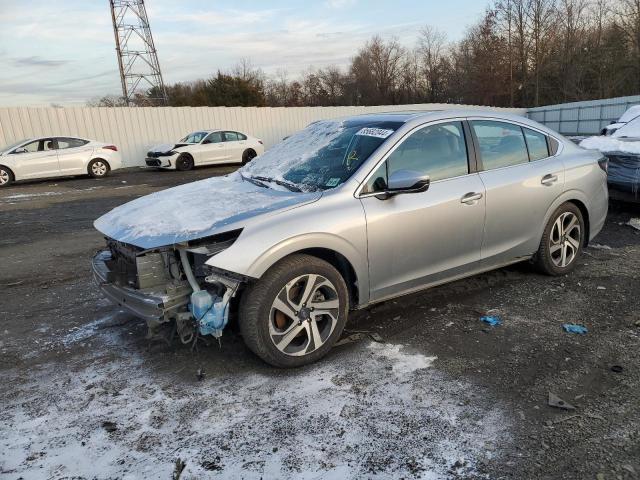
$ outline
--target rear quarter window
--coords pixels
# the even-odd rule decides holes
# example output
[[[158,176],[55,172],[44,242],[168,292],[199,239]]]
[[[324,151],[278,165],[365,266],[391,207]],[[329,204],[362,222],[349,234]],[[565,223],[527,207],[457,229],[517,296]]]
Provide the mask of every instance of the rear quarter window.
[[[541,133],[527,128],[523,128],[530,159],[532,161],[538,160],[549,157],[549,150],[547,142],[547,136]]]

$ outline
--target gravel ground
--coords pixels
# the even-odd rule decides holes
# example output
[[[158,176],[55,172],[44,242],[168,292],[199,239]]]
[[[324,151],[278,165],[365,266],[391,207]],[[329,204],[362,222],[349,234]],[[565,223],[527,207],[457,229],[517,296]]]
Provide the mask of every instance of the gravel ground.
[[[578,269],[568,277],[550,278],[535,273],[528,264],[517,265],[381,304],[352,315],[343,343],[321,363],[293,371],[274,370],[254,358],[235,334],[224,335],[222,343],[195,349],[145,340],[145,325],[104,301],[91,280],[89,260],[104,241],[92,227],[93,220],[120,203],[167,187],[233,171],[218,167],[186,172],[122,171],[100,181],[84,178],[22,184],[0,190],[0,399],[0,475],[4,478],[172,478],[181,470],[181,478],[384,478],[637,479],[640,473],[640,254],[640,232],[625,223],[640,216],[640,207],[612,204],[606,227],[581,259]],[[487,327],[478,317],[493,309],[504,319],[501,326]],[[584,336],[564,333],[562,323],[583,323],[590,331]],[[547,403],[550,391],[575,407],[573,411],[550,407]]]

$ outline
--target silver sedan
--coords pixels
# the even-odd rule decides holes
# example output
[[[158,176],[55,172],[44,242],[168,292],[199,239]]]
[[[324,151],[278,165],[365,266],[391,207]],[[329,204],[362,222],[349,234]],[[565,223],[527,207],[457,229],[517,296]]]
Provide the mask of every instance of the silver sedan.
[[[268,363],[285,368],[311,363],[326,355],[343,331],[349,311],[517,262],[533,260],[543,273],[562,276],[574,269],[582,250],[604,225],[608,204],[606,160],[599,152],[583,150],[555,132],[526,118],[493,112],[457,111],[368,115],[315,123],[290,137],[233,174],[188,184],[140,198],[116,209],[96,221],[95,227],[106,235],[108,247],[93,259],[94,276],[105,294],[116,303],[147,320],[152,332],[160,331],[163,324],[173,324],[183,343],[195,342],[200,335],[221,336],[229,321],[237,323],[248,347]]]

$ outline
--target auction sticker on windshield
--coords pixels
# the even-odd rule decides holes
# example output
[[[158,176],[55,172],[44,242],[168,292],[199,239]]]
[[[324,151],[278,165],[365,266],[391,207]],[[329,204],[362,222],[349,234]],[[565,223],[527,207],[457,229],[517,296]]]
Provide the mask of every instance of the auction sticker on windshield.
[[[369,136],[379,138],[386,138],[390,136],[394,132],[393,130],[376,128],[371,127],[367,127],[362,129],[355,135],[365,136]]]

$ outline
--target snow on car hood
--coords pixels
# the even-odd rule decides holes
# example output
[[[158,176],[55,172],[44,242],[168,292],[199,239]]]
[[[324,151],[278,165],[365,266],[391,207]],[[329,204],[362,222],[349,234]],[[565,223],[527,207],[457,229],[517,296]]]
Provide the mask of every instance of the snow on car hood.
[[[240,223],[255,216],[274,212],[311,202],[320,198],[321,192],[302,193],[276,190],[260,187],[242,179],[241,175],[237,172],[224,177],[215,177],[183,185],[154,193],[132,201],[117,208],[97,219],[94,223],[95,228],[107,236],[123,242],[147,249],[203,238],[226,230],[228,225]]]
[[[587,149],[593,149],[598,150],[604,153],[608,153],[619,152],[633,154],[640,154],[640,139],[625,139],[613,136],[595,136],[584,139],[579,143],[580,147]]]

